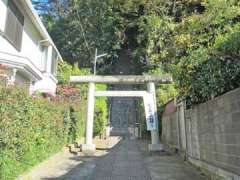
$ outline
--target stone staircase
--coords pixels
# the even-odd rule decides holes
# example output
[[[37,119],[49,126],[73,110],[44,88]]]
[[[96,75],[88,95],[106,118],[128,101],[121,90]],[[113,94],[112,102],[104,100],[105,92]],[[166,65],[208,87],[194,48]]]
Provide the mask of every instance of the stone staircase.
[[[112,129],[111,134],[112,135],[118,135],[126,137],[126,136],[129,137],[133,136],[133,130],[136,126],[136,123],[138,123],[138,119],[137,115],[138,111],[135,111],[138,109],[137,104],[138,98],[121,97],[117,98],[116,97],[114,98],[109,98],[109,101],[111,105],[110,113],[110,124]],[[114,75],[137,75],[136,70],[137,70],[136,66],[131,60],[132,58],[128,50],[126,50],[121,53],[120,54],[120,58],[114,64],[112,68],[113,72],[111,73]],[[113,85],[112,87],[111,85],[111,90],[120,90],[118,91],[125,90],[137,90],[136,86],[132,85]]]

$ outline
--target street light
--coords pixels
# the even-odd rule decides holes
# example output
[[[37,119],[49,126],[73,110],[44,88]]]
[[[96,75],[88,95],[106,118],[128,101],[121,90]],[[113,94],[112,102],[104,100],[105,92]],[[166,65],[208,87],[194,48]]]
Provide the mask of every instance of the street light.
[[[96,48],[94,62],[94,75],[96,75],[96,69],[97,63],[97,59],[108,55],[109,54],[104,53],[106,54],[97,55],[98,51],[97,53],[97,48]]]

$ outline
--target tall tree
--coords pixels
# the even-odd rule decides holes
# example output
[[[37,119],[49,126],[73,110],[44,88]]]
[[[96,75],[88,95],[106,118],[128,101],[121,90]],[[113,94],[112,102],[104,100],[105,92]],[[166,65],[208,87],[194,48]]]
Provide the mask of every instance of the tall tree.
[[[110,55],[108,60],[104,62],[104,65],[108,64],[112,59],[116,57],[119,51],[124,48],[130,48],[135,62],[141,65],[142,69],[147,72],[171,73],[175,77],[180,93],[189,99],[193,103],[203,102],[213,97],[239,86],[237,79],[240,73],[240,69],[238,64],[239,54],[240,44],[238,40],[240,21],[240,2],[236,0],[159,0],[104,0],[100,1],[92,0],[68,0],[54,1],[48,0],[48,5],[42,6],[45,0],[34,0],[36,7],[42,15],[53,38],[65,59],[72,64],[77,62],[81,65],[90,66],[93,59],[95,47],[101,52],[106,52]],[[222,79],[227,83],[223,83]]]

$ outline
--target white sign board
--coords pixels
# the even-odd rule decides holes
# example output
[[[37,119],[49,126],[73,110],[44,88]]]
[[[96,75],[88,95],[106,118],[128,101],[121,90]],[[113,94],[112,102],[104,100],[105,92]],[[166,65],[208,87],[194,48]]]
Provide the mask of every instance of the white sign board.
[[[153,98],[152,94],[147,94],[143,96],[145,111],[146,118],[147,130],[149,131],[156,130],[157,128],[157,123],[156,125],[157,121],[156,118],[155,113],[157,113],[155,109],[154,100],[154,96]]]

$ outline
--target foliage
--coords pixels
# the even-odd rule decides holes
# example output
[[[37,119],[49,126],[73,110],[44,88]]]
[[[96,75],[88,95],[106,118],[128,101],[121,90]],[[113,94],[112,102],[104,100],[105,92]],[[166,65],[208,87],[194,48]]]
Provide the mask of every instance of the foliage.
[[[102,52],[107,52],[110,58],[111,55],[114,56],[119,48],[121,41],[117,34],[116,35],[113,29],[114,19],[107,14],[111,14],[111,10],[109,7],[109,3],[112,5],[110,1],[89,1],[81,0],[77,1],[73,0],[65,1],[67,0],[59,1],[52,1],[46,5],[43,0],[33,0],[36,9],[38,9],[53,39],[60,51],[63,57],[68,60],[68,62],[72,64],[77,63],[82,66],[89,66],[93,63],[95,51],[95,48],[98,48],[100,54]],[[106,60],[105,63],[109,63],[111,61]],[[44,8],[42,8],[42,4],[45,4]]]
[[[173,66],[174,74],[180,88],[180,94],[185,96],[188,100],[189,104],[199,103],[204,102],[214,97],[222,94],[235,88],[239,87],[238,79],[240,73],[239,64],[240,66],[239,57],[240,44],[239,40],[240,30],[240,23],[232,20],[240,14],[240,9],[238,5],[236,8],[233,4],[229,3],[223,8],[226,14],[218,14],[216,10],[215,18],[210,20],[207,18],[192,20],[191,21],[190,27],[188,23],[188,29],[191,29],[191,44],[185,49],[186,55],[179,58],[178,62]],[[217,5],[213,5],[211,11],[207,9],[205,13],[201,16],[207,17],[211,15],[211,18],[213,18],[213,10]],[[202,28],[199,22],[206,25]],[[234,11],[238,7],[238,12]],[[208,10],[211,14],[207,14]]]
[[[65,123],[67,121],[70,126],[69,127],[69,132],[67,136],[68,138],[68,142],[73,143],[75,140],[80,138],[84,136],[85,130],[86,110],[86,93],[84,93],[85,89],[83,88],[76,88],[66,85],[60,85],[62,86],[58,86],[57,92],[57,96],[53,98],[54,101],[63,104],[63,103],[68,105],[67,107],[69,108],[65,109],[65,113],[69,114],[68,115],[67,117],[71,120],[65,119]]]
[[[166,1],[164,8],[166,11],[160,10],[161,14],[155,11],[145,15],[140,19],[144,19],[138,24],[142,33],[138,37],[142,49],[138,48],[134,51],[144,52],[148,61],[147,65],[153,69],[156,67],[160,68],[164,72],[173,74],[179,94],[187,98],[189,105],[204,102],[214,97],[240,86],[238,80],[240,72],[239,69],[239,46],[240,48],[239,39],[240,31],[239,27],[240,7],[239,2],[234,0],[229,1],[223,0],[216,0],[208,1],[201,0],[197,1],[175,1],[174,7],[175,11],[171,11],[173,6],[169,6]],[[163,98],[168,96],[163,94]]]
[[[99,135],[103,130],[107,122],[108,109],[107,102],[107,98],[96,98],[95,102],[95,106],[94,125],[94,135]],[[60,62],[59,66],[58,77],[60,83],[69,84],[70,76],[73,75],[89,75],[90,73],[90,69],[88,68],[80,68],[80,70],[76,64],[73,66],[65,62]],[[81,89],[81,92],[80,91],[79,94],[81,93],[86,98],[87,96],[87,90],[88,86],[85,84],[79,84],[81,85],[76,85],[68,86],[62,89],[65,93],[65,95],[70,94],[71,96],[73,91],[78,92],[77,89]],[[95,86],[97,90],[106,90],[108,86],[101,84],[99,84]]]
[[[236,0],[187,0],[183,1],[179,0],[170,1],[158,0],[130,0],[126,1],[116,0],[104,0],[100,2],[91,0],[86,1],[82,0],[78,1],[71,0],[69,1],[61,1],[61,11],[55,9],[53,5],[45,9],[51,9],[51,12],[41,13],[56,43],[64,57],[68,58],[72,64],[77,62],[81,65],[91,64],[95,48],[97,48],[102,52],[108,52],[111,56],[108,61],[104,62],[103,65],[109,64],[111,60],[117,56],[118,51],[125,48],[131,49],[136,64],[141,65],[143,72],[148,72],[149,69],[153,69],[160,68],[162,72],[172,74],[176,83],[180,96],[184,96],[191,104],[203,102],[216,96],[239,86],[240,85],[236,82],[239,75],[239,37],[240,15],[240,2]],[[40,2],[44,0],[34,0]],[[49,21],[49,16],[52,17]]]
[[[92,71],[88,68],[81,68],[81,69],[79,68],[77,63],[76,63],[73,65],[68,64],[66,61],[61,61],[63,62],[59,62],[58,67],[58,71],[57,78],[60,84],[69,84],[70,82],[70,76],[79,75],[89,75],[91,72]]]
[[[94,135],[98,135],[102,133],[105,126],[106,126],[108,117],[108,112],[107,99],[106,97],[102,97],[100,98],[96,98],[95,105],[94,123]],[[100,91],[100,90],[103,91],[107,89],[107,86],[105,85],[98,85],[97,84],[96,89]]]
[[[87,92],[88,86],[85,84],[81,84],[71,85],[70,82],[70,76],[79,75],[89,75],[91,72],[92,71],[88,68],[79,68],[77,63],[73,65],[68,64],[66,61],[62,61],[64,62],[59,62],[58,67],[58,71],[57,78],[59,82],[59,84],[66,85],[70,88],[73,87],[80,89],[81,89],[82,98],[83,97],[87,98]]]
[[[222,61],[216,58],[212,57],[198,67],[196,68],[196,72],[193,73],[193,75],[190,80],[191,82],[191,86],[189,92],[189,97],[192,103],[195,103],[204,102],[212,98],[222,94],[240,86],[239,77],[240,79],[240,63],[237,59],[234,63],[230,60],[226,60]]]
[[[42,98],[37,95],[34,97],[29,97],[23,90],[16,88],[13,89],[9,88],[0,88],[0,179],[12,179],[18,175],[59,150],[65,145],[74,141],[78,137],[83,136],[82,130],[84,126],[84,122],[82,117],[72,117],[77,113],[84,114],[85,110],[84,103],[79,101],[79,103],[72,106],[66,101],[62,101],[61,98],[57,98],[52,101]]]
[[[60,83],[57,90],[57,96],[46,99],[42,98],[40,94],[36,94],[30,98],[22,89],[14,88],[0,88],[0,179],[12,179],[18,175],[49,156],[54,153],[60,150],[63,146],[74,142],[78,139],[84,136],[85,132],[86,112],[86,99],[87,85],[70,85],[69,81],[70,75],[81,75],[90,73],[89,69],[80,69],[76,66],[71,66],[64,62],[60,62],[58,76]],[[94,135],[101,134],[106,123],[108,110],[106,98],[96,99],[95,112],[94,131]],[[102,90],[106,89],[106,85],[97,85],[97,89]]]

